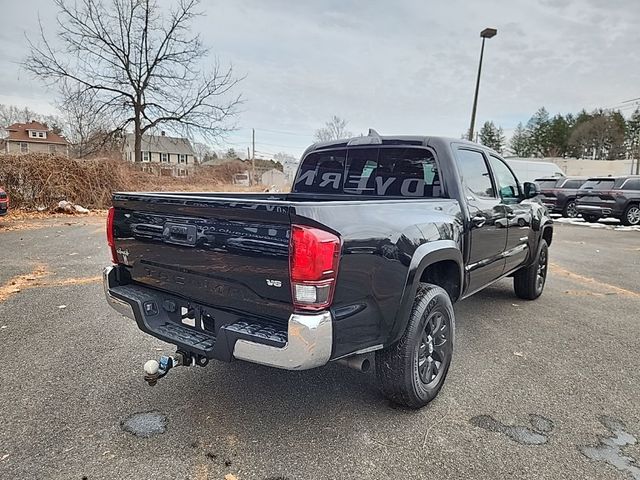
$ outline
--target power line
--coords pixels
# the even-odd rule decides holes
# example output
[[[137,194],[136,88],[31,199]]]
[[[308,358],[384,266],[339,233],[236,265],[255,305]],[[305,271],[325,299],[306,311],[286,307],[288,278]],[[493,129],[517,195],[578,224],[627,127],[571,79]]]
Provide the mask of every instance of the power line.
[[[310,134],[302,134],[298,132],[287,131],[285,130],[270,129],[257,127],[255,130],[265,132],[282,134],[303,137],[310,138],[313,136]],[[250,130],[247,128],[242,128],[245,130]]]
[[[634,98],[616,103],[609,106],[603,107],[602,108],[606,110],[620,108],[624,108],[625,105],[640,101],[640,97],[636,97],[638,98]]]
[[[287,144],[288,145],[280,144],[276,144],[264,142],[258,142],[262,145],[272,146],[286,148],[306,148],[307,144],[303,146],[299,145],[295,145]],[[226,142],[229,144],[239,146],[250,145],[253,143],[250,141],[239,141],[236,143],[230,142]]]

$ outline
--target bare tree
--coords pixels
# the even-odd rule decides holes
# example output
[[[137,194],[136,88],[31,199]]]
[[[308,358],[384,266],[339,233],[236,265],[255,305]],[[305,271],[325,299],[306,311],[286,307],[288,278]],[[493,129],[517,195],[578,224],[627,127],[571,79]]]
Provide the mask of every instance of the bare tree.
[[[569,145],[575,148],[581,158],[588,157],[599,160],[614,159],[622,158],[624,153],[624,129],[612,116],[598,115],[590,119],[577,125],[569,137]]]
[[[193,147],[197,157],[197,161],[201,163],[210,160],[216,159],[217,155],[211,147],[207,144],[200,142],[194,142]]]
[[[157,0],[84,0],[80,2],[54,0],[59,9],[57,20],[59,49],[48,40],[40,24],[41,38],[37,45],[29,40],[30,53],[24,64],[25,68],[49,84],[58,85],[63,82],[83,94],[91,95],[97,113],[116,120],[113,129],[121,131],[132,126],[135,140],[135,161],[141,161],[141,135],[162,127],[192,138],[196,135],[213,139],[222,135],[231,128],[225,124],[236,112],[241,97],[231,92],[240,80],[233,76],[232,67],[223,68],[217,60],[213,60],[211,71],[202,71],[200,65],[208,58],[209,52],[198,35],[191,34],[191,25],[194,18],[202,14],[198,10],[200,0],[178,0],[171,11],[163,13]]]
[[[58,134],[62,132],[62,119],[55,115],[42,115],[32,110],[27,107],[21,108],[14,105],[10,105],[0,104],[0,128],[3,128],[15,123],[27,123],[33,120],[46,124],[56,133]]]
[[[294,163],[298,162],[298,160],[295,156],[285,152],[279,152],[273,155],[274,159],[275,160],[283,164],[292,162]]]
[[[65,81],[61,88],[61,99],[56,106],[62,112],[64,119],[64,129],[67,139],[72,145],[73,157],[84,158],[99,154],[111,153],[121,147],[121,138],[118,131],[113,130],[113,121],[107,117],[106,112],[101,112],[100,106],[97,99],[97,92],[93,90],[88,90],[77,85],[69,86]]]
[[[316,131],[314,136],[317,141],[321,141],[336,140],[346,138],[353,136],[351,132],[347,130],[347,121],[339,117],[334,115],[330,121],[325,123],[325,126],[317,130]]]

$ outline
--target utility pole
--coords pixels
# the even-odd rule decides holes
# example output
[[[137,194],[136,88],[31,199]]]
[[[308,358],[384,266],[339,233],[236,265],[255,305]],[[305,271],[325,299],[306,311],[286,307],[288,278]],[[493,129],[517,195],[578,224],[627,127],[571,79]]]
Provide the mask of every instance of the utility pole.
[[[252,153],[251,157],[252,163],[252,180],[251,185],[252,183],[252,186],[255,181],[255,128],[252,128]]]

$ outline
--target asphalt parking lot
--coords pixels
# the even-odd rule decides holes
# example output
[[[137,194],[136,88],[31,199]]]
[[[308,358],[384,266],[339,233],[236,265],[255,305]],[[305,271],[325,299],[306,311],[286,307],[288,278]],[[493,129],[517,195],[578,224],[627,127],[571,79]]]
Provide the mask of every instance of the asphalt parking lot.
[[[240,362],[210,364],[205,368],[177,369],[151,389],[142,379],[143,362],[174,351],[169,345],[148,337],[105,305],[99,276],[108,259],[102,218],[33,220],[13,229],[0,228],[0,479],[40,478],[45,479],[151,478],[158,479],[274,479],[455,478],[640,479],[640,253],[640,232],[557,224],[551,251],[550,275],[544,295],[536,302],[518,300],[507,279],[456,305],[457,343],[452,370],[438,399],[419,412],[400,409],[389,404],[378,391],[373,377],[334,364],[307,372],[287,372]],[[145,439],[123,429],[134,414],[154,411],[158,433]]]

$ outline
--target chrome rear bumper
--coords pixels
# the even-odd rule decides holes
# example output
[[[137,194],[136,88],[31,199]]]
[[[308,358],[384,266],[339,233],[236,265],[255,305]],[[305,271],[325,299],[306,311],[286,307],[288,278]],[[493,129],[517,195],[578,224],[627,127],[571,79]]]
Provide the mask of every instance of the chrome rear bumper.
[[[305,370],[326,364],[330,359],[332,348],[332,319],[329,311],[313,315],[307,315],[291,314],[288,323],[288,341],[284,347],[278,348],[242,339],[236,341],[233,353],[235,358],[278,368],[292,370]]]

